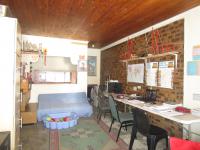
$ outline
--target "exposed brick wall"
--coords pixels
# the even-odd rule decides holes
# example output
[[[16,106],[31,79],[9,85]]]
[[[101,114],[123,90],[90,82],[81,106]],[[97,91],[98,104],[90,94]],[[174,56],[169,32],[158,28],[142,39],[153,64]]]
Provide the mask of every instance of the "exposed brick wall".
[[[157,101],[163,102],[166,101],[172,101],[179,102],[181,103],[183,99],[183,85],[184,63],[184,43],[183,45],[184,39],[184,20],[180,20],[165,26],[158,29],[159,31],[162,43],[171,43],[175,47],[175,51],[179,51],[178,56],[177,67],[174,72],[173,75],[174,78],[173,83],[173,89],[162,88],[156,87],[152,87],[157,89]],[[129,93],[137,93],[142,94],[147,87],[145,84],[133,83],[127,83],[127,76],[126,63],[124,63],[120,62],[120,54],[126,51],[127,51],[127,41],[116,46],[110,48],[101,52],[101,84],[104,84],[109,75],[112,80],[119,80],[123,85],[124,92]],[[151,46],[151,32],[144,34],[137,37],[131,40],[134,40],[136,44],[134,47],[134,53],[138,56],[142,56],[147,54],[145,47],[146,48],[152,47]],[[166,57],[155,58],[151,58],[150,61],[156,61],[173,60],[175,56],[164,56]],[[138,85],[142,87],[142,89],[137,91],[138,92],[133,91],[133,87],[138,86]],[[135,60],[131,62],[128,63],[138,63],[145,62],[142,60]],[[146,44],[146,40],[148,41],[148,45]],[[147,53],[151,53],[153,52],[149,52]],[[180,135],[180,133],[177,134]]]

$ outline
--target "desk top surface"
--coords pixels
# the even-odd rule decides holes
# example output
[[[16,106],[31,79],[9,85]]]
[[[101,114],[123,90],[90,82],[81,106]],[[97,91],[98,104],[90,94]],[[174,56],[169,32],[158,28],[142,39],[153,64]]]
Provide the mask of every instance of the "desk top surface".
[[[188,125],[194,123],[199,123],[200,121],[200,116],[193,115],[191,112],[191,114],[178,112],[174,110],[176,108],[174,107],[180,106],[180,104],[174,105],[166,104],[164,103],[159,105],[155,104],[146,103],[142,101],[138,100],[128,100],[128,98],[117,98],[117,94],[112,94],[112,95],[116,101],[118,101],[131,106],[141,109],[148,112],[162,117],[168,119],[182,124],[186,124]]]

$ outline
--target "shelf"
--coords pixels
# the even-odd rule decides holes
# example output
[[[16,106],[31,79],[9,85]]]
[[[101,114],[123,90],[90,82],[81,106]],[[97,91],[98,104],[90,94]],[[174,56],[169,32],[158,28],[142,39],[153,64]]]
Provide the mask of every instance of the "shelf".
[[[120,62],[126,63],[131,61],[138,60],[145,60],[146,62],[147,59],[161,57],[172,55],[176,56],[175,57],[175,68],[177,68],[177,54],[180,52],[174,51],[172,52],[168,52],[160,54],[151,55],[144,57],[136,57],[129,59],[124,60],[120,60]]]
[[[23,50],[22,49],[21,54],[39,54],[39,52],[38,51],[28,50]]]
[[[174,52],[170,52],[159,54],[149,56],[145,57],[146,59],[151,58],[161,57],[166,56],[173,55],[177,55],[179,53],[175,51]]]
[[[127,62],[135,60],[145,60],[147,58],[145,57],[137,57],[133,58],[124,60],[119,60],[122,62]]]
[[[137,57],[129,59],[123,60],[119,60],[122,62],[127,62],[135,60],[145,60],[150,58],[163,57],[164,56],[175,55],[175,56],[179,53],[175,51],[173,52],[169,52],[160,54],[152,55],[144,57]]]

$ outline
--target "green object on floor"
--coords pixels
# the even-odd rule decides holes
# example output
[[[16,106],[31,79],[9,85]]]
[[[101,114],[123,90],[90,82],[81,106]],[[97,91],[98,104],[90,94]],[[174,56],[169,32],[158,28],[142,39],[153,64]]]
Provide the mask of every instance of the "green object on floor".
[[[95,120],[91,119],[79,119],[78,125],[74,127],[67,129],[59,130],[59,134],[60,146],[59,145],[60,150],[115,150],[120,148],[118,144],[111,139],[108,134],[103,131],[101,127],[97,124]]]

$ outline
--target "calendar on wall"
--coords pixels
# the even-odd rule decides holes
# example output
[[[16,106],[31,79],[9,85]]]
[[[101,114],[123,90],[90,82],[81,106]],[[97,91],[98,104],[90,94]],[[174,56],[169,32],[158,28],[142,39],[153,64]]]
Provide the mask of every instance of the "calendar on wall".
[[[159,62],[158,80],[158,87],[169,88],[171,88],[172,90],[173,86],[173,79],[174,65],[174,61],[161,61],[163,62]]]

